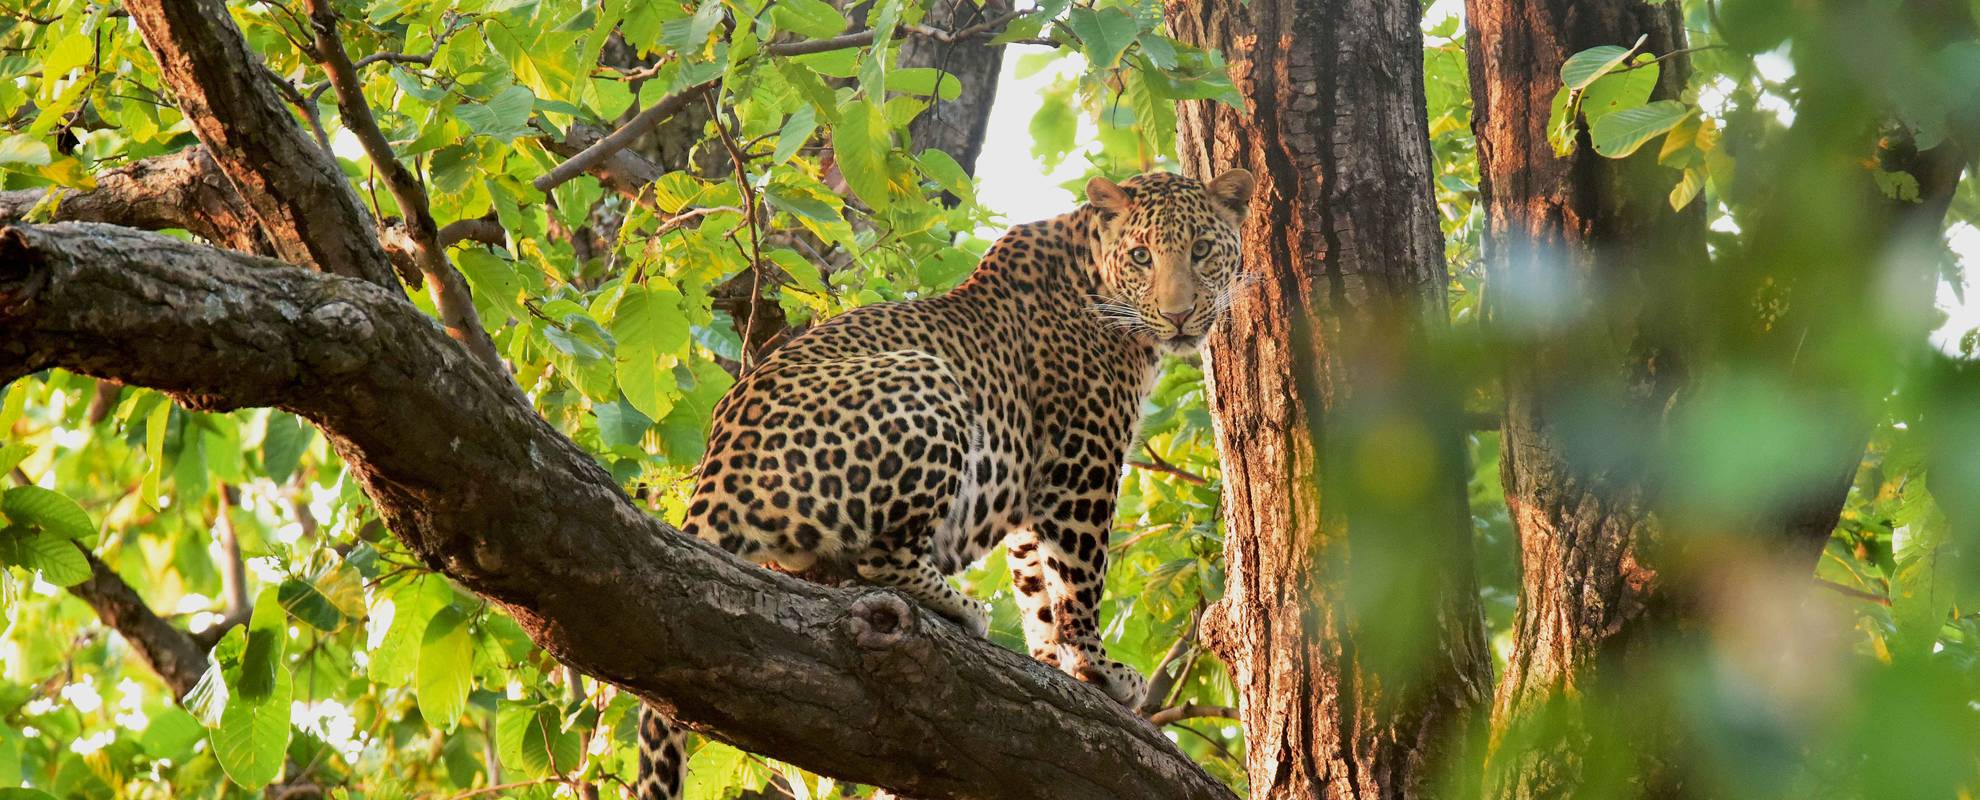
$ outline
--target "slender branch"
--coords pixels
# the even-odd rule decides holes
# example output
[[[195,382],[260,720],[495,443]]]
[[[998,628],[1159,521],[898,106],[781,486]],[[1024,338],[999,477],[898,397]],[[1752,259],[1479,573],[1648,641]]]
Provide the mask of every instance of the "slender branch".
[[[89,579],[68,589],[70,593],[89,604],[105,624],[118,632],[139,656],[171,690],[175,698],[182,697],[193,688],[207,668],[206,648],[200,646],[192,635],[172,625],[149,608],[135,590],[94,554],[80,547],[93,572]]]
[[[1892,600],[1886,596],[1866,591],[1824,579],[1816,578],[1815,582],[1817,586],[1839,594],[1863,600],[1883,606],[1888,607],[1892,606]]]
[[[1195,485],[1202,486],[1208,484],[1208,480],[1201,476],[1178,467],[1164,459],[1144,442],[1144,451],[1147,458],[1140,460],[1129,460],[1129,465],[1138,468],[1170,475]]]
[[[1159,711],[1149,716],[1150,723],[1159,726],[1164,726],[1188,719],[1209,718],[1239,719],[1239,710],[1231,707],[1190,704],[1184,704]]]
[[[362,86],[338,32],[338,18],[329,0],[311,0],[311,20],[315,34],[314,48],[334,92],[345,126],[354,133],[406,219],[406,226],[413,249],[413,260],[430,285],[435,306],[447,333],[499,374],[510,374],[475,310],[466,280],[446,257],[429,205],[428,196],[416,177],[398,160],[363,95]]]
[[[642,111],[617,129],[603,137],[533,181],[535,188],[546,193],[569,180],[598,168],[610,157],[629,146],[636,140],[685,107],[690,102],[718,85],[720,79],[713,79],[689,87],[664,98]]]
[[[1200,601],[1192,612],[1190,620],[1184,631],[1151,672],[1144,694],[1138,710],[1145,715],[1151,715],[1164,707],[1171,692],[1184,676],[1188,669],[1170,671],[1173,666],[1198,647],[1197,634],[1204,608]]]

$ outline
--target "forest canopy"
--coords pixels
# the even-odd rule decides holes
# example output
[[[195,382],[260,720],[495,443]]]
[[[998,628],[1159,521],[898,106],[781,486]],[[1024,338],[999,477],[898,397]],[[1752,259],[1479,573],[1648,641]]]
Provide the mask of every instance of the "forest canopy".
[[[1319,510],[1288,538],[1338,590],[1292,600],[1341,611],[1303,634],[1345,653],[1347,709],[1391,721],[1472,674],[1390,797],[1968,797],[1980,791],[1980,566],[1972,498],[1980,497],[1979,317],[1966,270],[1980,263],[1980,4],[1941,1],[1599,0],[1438,2],[750,0],[18,0],[0,14],[0,410],[0,787],[0,798],[616,796],[632,784],[640,700],[665,700],[694,728],[688,798],[867,796],[878,786],[950,797],[990,775],[1075,766],[1114,762],[1178,797],[1283,797],[1280,742],[1245,735],[1272,718],[1223,632],[1233,547],[1255,549],[1256,487],[1225,485],[1235,400],[1217,394],[1235,342],[1165,360],[1123,475],[1101,617],[1109,653],[1152,679],[1140,709],[1120,710],[1031,664],[1001,551],[958,580],[992,610],[989,651],[949,631],[910,630],[933,675],[991,686],[973,694],[927,677],[894,706],[883,684],[901,669],[820,634],[863,594],[752,571],[669,537],[685,513],[715,403],[760,357],[817,322],[861,306],[931,297],[962,282],[1001,230],[1042,210],[985,205],[977,176],[1024,171],[1087,178],[1249,167],[1273,186],[1252,203],[1303,219],[1252,214],[1245,241],[1274,244],[1327,290],[1308,308],[1327,357],[1305,360],[1289,449],[1323,454],[1288,495]],[[1381,84],[1417,129],[1350,137],[1360,90],[1327,81],[1261,94],[1307,42],[1392,57],[1387,70],[1326,51],[1321,74]],[[1376,217],[1420,200],[1434,286],[1352,269],[1357,251],[1405,248]],[[1327,324],[1394,297],[1430,302],[1395,348],[1355,348],[1396,328]],[[825,676],[710,677],[746,661],[745,637]],[[1229,159],[1217,129],[1310,117]],[[1372,185],[1366,164],[1418,157],[1427,169],[1416,185]],[[946,740],[974,715],[1043,707],[1032,721]],[[1341,15],[1400,20],[1401,37],[1357,42]],[[985,136],[1026,138],[1025,163],[980,161]],[[993,102],[1037,107],[1025,130],[985,129]],[[876,731],[869,754],[838,741],[833,712]],[[1463,497],[1454,540],[1436,536],[1436,500]],[[1037,97],[997,94],[999,81],[1052,74]],[[1372,754],[1300,758],[1323,773]],[[1260,287],[1232,315],[1285,303]]]

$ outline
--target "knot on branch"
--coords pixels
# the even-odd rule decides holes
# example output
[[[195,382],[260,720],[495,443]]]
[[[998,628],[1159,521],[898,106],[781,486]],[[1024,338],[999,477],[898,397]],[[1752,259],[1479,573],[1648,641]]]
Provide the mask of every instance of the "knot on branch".
[[[886,650],[898,645],[912,628],[914,622],[913,611],[905,599],[893,592],[877,591],[860,596],[851,606],[850,624],[856,646],[866,650]]]
[[[30,279],[43,267],[45,256],[34,248],[28,238],[27,232],[19,228],[10,227],[0,230],[0,313],[14,311],[25,303],[32,291]]]

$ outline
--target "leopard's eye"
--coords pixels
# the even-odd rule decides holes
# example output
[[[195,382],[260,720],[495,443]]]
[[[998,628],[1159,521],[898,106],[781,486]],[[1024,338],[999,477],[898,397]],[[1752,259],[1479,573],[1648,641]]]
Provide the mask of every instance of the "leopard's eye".
[[[1211,242],[1207,239],[1203,239],[1195,242],[1192,249],[1192,253],[1194,258],[1199,260],[1205,258],[1210,254],[1212,247]]]
[[[1136,264],[1141,265],[1148,265],[1152,259],[1148,248],[1144,247],[1136,247],[1130,251],[1129,255],[1131,260]]]

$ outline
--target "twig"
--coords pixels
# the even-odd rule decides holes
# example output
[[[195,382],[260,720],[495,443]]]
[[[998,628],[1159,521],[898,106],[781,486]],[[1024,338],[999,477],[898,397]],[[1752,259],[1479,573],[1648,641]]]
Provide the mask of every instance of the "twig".
[[[1240,719],[1238,709],[1232,707],[1191,704],[1184,704],[1156,712],[1148,716],[1149,722],[1157,726],[1164,726],[1188,719],[1209,718]]]
[[[687,103],[718,85],[720,79],[712,79],[689,87],[666,97],[644,110],[620,127],[533,181],[533,187],[546,193],[558,186],[602,164],[607,158],[629,146],[636,140],[685,107]]]
[[[1614,72],[1625,72],[1657,64],[1665,60],[1682,55],[1711,50],[1723,49],[1727,46],[1720,44],[1708,44],[1692,47],[1682,48],[1656,57],[1648,61],[1630,64],[1617,68]]]
[[[1207,479],[1194,473],[1184,470],[1165,460],[1144,442],[1144,450],[1148,459],[1142,460],[1129,460],[1128,465],[1138,468],[1170,475],[1195,485],[1202,486],[1208,483]]]
[[[413,246],[415,264],[431,284],[432,297],[447,333],[498,374],[511,376],[477,314],[465,279],[446,258],[423,186],[398,160],[365,99],[355,68],[345,51],[337,29],[338,19],[329,0],[311,0],[311,20],[316,33],[315,51],[333,89],[346,127],[355,135],[406,219],[407,230]]]
[[[1816,578],[1815,581],[1818,586],[1843,595],[1867,601],[1889,608],[1893,604],[1889,597],[1861,590],[1821,578]]]
[[[1151,673],[1139,709],[1142,714],[1149,715],[1156,713],[1168,703],[1168,696],[1187,670],[1171,673],[1170,667],[1196,647],[1197,633],[1204,608],[1200,601],[1192,612],[1190,620],[1185,630],[1163,657]]]

